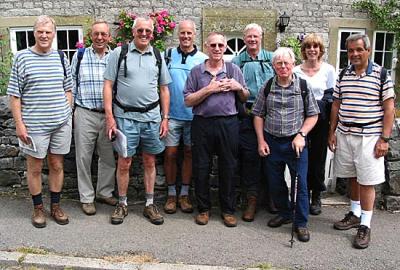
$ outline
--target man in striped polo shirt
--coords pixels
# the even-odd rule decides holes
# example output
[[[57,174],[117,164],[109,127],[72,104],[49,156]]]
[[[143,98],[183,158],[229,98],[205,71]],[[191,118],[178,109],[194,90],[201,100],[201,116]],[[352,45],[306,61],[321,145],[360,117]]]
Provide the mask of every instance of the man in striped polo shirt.
[[[72,120],[71,114],[72,88],[72,79],[67,58],[62,57],[57,51],[53,50],[51,46],[56,33],[55,20],[48,16],[39,16],[34,25],[34,31],[35,45],[27,49],[17,52],[14,58],[10,79],[7,92],[10,98],[10,106],[16,126],[16,134],[19,140],[20,150],[26,155],[27,163],[27,179],[29,190],[32,196],[34,207],[32,218],[32,224],[38,228],[46,227],[46,219],[42,199],[42,184],[41,177],[43,161],[46,156],[49,173],[48,184],[51,197],[51,215],[57,223],[63,225],[68,224],[68,217],[59,205],[64,176],[63,167],[63,155],[70,151]]]
[[[384,157],[387,153],[389,147],[388,143],[391,133],[394,117],[394,90],[390,75],[381,82],[382,67],[369,60],[371,49],[368,36],[361,34],[356,34],[348,37],[346,41],[347,52],[351,65],[346,68],[342,78],[338,78],[333,96],[334,100],[331,113],[328,143],[330,150],[335,152],[335,168],[336,176],[351,179],[351,211],[341,220],[334,223],[334,228],[340,230],[347,230],[353,228],[359,228],[353,242],[353,246],[360,249],[367,248],[370,241],[370,227],[375,197],[374,185],[385,182],[384,163]]]

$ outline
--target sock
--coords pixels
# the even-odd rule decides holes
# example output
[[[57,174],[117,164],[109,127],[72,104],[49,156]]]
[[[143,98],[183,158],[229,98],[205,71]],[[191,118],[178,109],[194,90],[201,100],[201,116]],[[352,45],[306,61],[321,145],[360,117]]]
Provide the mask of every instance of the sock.
[[[363,225],[368,227],[369,228],[370,228],[371,222],[373,211],[371,211],[361,210],[361,224],[359,225]]]
[[[361,210],[360,201],[355,201],[351,200],[351,210],[355,216],[360,217],[361,215]]]
[[[153,202],[154,194],[152,193],[147,193],[145,194],[146,202],[145,207],[146,205],[146,207],[152,204],[153,204]]]
[[[189,189],[190,185],[184,184],[182,184],[180,194],[180,196],[188,196],[189,192]]]
[[[42,193],[40,193],[36,195],[32,195],[32,197],[33,205],[35,206],[39,205],[43,203],[42,197]]]
[[[127,205],[127,196],[125,195],[119,195],[119,204]]]
[[[61,192],[54,192],[50,191],[51,202],[52,204],[54,203],[58,203],[60,202],[60,198]]]
[[[170,185],[168,185],[168,196],[176,196],[176,185],[174,184]]]

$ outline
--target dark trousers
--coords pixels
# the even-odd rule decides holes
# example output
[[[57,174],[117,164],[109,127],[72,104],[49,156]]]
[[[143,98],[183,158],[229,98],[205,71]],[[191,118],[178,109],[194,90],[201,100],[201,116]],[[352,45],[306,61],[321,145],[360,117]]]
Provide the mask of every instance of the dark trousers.
[[[270,154],[266,157],[265,162],[270,189],[275,205],[279,211],[279,215],[287,219],[292,218],[292,206],[289,201],[289,196],[292,197],[296,173],[298,174],[297,185],[296,208],[295,223],[295,227],[305,227],[308,221],[309,205],[307,185],[307,177],[308,155],[307,147],[305,147],[301,153],[299,158],[296,158],[296,154],[292,147],[292,143],[293,137],[278,138],[267,133],[264,133],[265,138],[270,150]],[[284,177],[284,173],[286,164],[290,170],[292,191],[289,195],[289,190]],[[291,198],[293,203],[294,198]]]
[[[309,163],[308,168],[308,187],[310,191],[321,192],[327,190],[324,182],[325,178],[325,168],[327,152],[327,145],[329,124],[328,120],[319,119],[317,123],[308,135],[308,142],[309,140],[308,151],[309,155],[308,156]]]
[[[195,194],[199,213],[211,210],[209,176],[213,153],[217,154],[218,158],[219,184],[219,196],[221,211],[228,214],[234,214],[235,210],[235,186],[234,177],[237,166],[237,161],[239,134],[239,123],[236,116],[216,117],[205,118],[200,116],[195,116],[192,122],[191,132],[192,140],[192,164],[195,186]]]

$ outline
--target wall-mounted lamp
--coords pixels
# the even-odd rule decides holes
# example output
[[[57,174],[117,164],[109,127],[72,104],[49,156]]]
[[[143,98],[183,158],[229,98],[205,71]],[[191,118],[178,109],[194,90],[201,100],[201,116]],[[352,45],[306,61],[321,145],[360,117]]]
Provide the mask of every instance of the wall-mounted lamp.
[[[290,20],[290,16],[285,13],[287,12],[285,12],[280,16],[279,17],[279,18],[277,22],[276,21],[276,26],[279,28],[279,32],[282,33],[283,33],[288,25]]]

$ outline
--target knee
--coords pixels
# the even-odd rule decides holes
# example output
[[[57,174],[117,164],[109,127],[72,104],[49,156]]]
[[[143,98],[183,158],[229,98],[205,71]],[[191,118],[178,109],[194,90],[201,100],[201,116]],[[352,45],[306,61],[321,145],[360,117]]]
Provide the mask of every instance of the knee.
[[[124,172],[128,172],[129,174],[129,170],[131,165],[131,159],[127,159],[121,158],[118,160],[118,170],[123,173]]]
[[[63,172],[63,164],[62,162],[54,161],[49,161],[48,165],[49,169],[49,172],[57,174],[59,174]]]
[[[185,146],[184,151],[184,158],[186,159],[190,159],[191,161],[192,157],[192,152],[190,148],[186,148]]]
[[[171,150],[173,149],[169,149],[165,151],[164,156],[164,157],[167,162],[169,161],[173,161],[177,159],[177,151]]]
[[[143,154],[143,166],[145,170],[147,169],[151,169],[155,168],[155,156],[153,155],[147,155]]]

